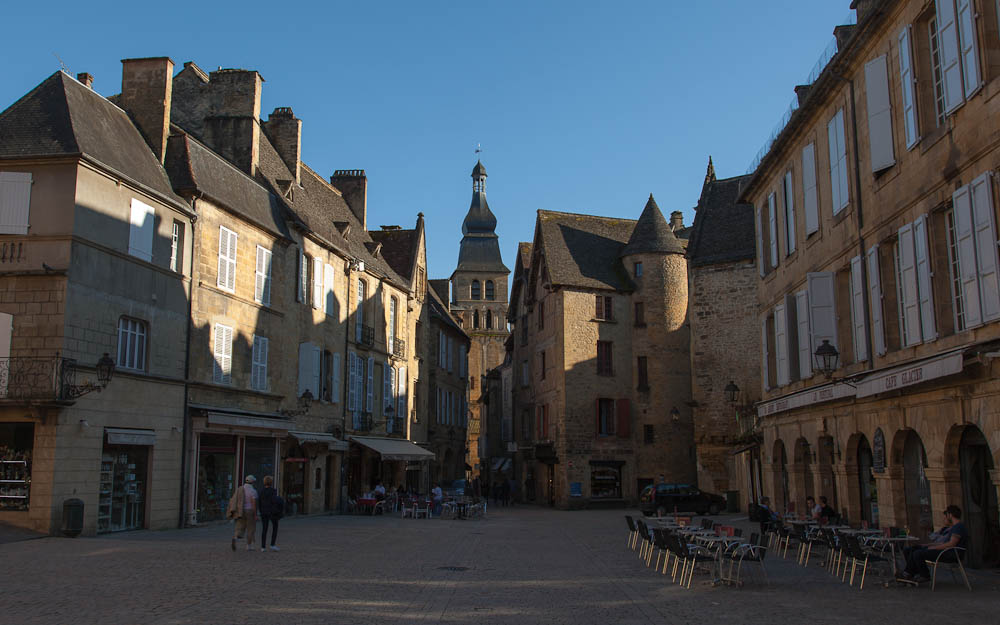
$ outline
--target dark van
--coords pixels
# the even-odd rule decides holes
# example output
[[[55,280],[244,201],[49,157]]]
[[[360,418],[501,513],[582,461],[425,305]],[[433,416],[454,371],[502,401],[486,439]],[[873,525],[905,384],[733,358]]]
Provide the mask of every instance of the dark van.
[[[648,486],[641,492],[639,499],[639,510],[647,517],[654,514],[665,515],[675,512],[714,515],[725,509],[725,500],[722,496],[702,491],[694,486],[686,484],[661,484]]]

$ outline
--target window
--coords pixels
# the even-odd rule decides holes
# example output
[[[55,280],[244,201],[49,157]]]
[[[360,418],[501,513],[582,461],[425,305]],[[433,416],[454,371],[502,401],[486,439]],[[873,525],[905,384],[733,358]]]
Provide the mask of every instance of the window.
[[[936,0],[937,37],[946,112],[951,113],[979,89],[981,81],[976,37],[975,10],[972,0]]]
[[[538,320],[537,318],[538,326],[539,331],[544,328],[544,302],[539,300],[538,305]]]
[[[530,386],[530,371],[528,365],[528,360],[522,360],[521,367],[521,380],[522,386]]]
[[[945,215],[947,234],[950,277],[951,297],[953,304],[955,333],[962,331],[966,328],[964,316],[961,275],[958,255],[957,240],[954,222],[954,210],[948,210]]]
[[[783,196],[785,212],[785,227],[786,249],[786,255],[792,254],[796,248],[795,218],[794,203],[794,193],[792,173],[790,170],[784,175],[783,186]]]
[[[910,336],[910,330],[907,328],[905,310],[905,296],[903,284],[903,276],[900,245],[898,239],[893,246],[894,269],[897,307],[897,320],[899,329],[900,343],[903,347],[907,345],[907,341],[906,337]]]
[[[857,363],[867,359],[867,312],[864,305],[863,269],[864,265],[861,255],[857,255],[850,260],[850,282],[853,349]]]
[[[172,226],[171,243],[170,262],[169,267],[171,271],[179,272],[183,270],[183,239],[184,225],[181,221],[174,220]]]
[[[615,403],[613,399],[601,398],[597,400],[598,415],[597,432],[598,436],[614,436],[616,432]]]
[[[396,390],[397,386],[396,379],[396,370],[388,364],[383,364],[382,371],[383,382],[382,411],[383,416],[388,419],[390,414],[394,411],[394,407],[396,402]]]
[[[296,294],[296,301],[302,303],[308,304],[309,294],[309,287],[310,281],[309,270],[311,266],[311,258],[300,250],[299,254],[297,287]]]
[[[485,318],[485,325],[486,329],[493,329],[493,315],[492,310],[487,310]]]
[[[253,335],[252,356],[251,388],[258,391],[268,391],[267,368],[268,346],[269,340],[265,337]]]
[[[649,390],[647,356],[639,356],[637,359],[637,367],[638,389],[641,390]]]
[[[776,194],[772,191],[768,196],[769,247],[770,257],[770,266],[773,268],[778,266],[779,254],[778,240],[777,219]]]
[[[796,347],[798,352],[798,375],[801,380],[810,378],[813,373],[812,365],[813,357],[811,350],[809,315],[809,299],[807,290],[802,290],[794,294]],[[789,328],[790,335],[793,328]]]
[[[455,354],[454,343],[454,337],[448,336],[446,340],[446,351],[447,369],[449,373],[454,372],[454,358]]]
[[[325,378],[323,351],[321,346],[307,342],[299,343],[298,381],[297,396],[301,397],[307,390],[313,398],[320,400],[325,399],[324,386],[326,385]]]
[[[312,274],[312,305],[315,310],[324,310],[324,264],[321,258],[317,257],[313,257]]]
[[[597,375],[614,376],[612,354],[612,346],[614,344],[610,341],[597,341]]]
[[[928,24],[928,32],[930,52],[931,67],[931,71],[933,79],[935,120],[936,126],[940,127],[945,122],[945,100],[941,59],[936,18],[932,18]]]
[[[886,55],[881,55],[865,64],[865,77],[871,168],[871,172],[879,172],[895,164],[892,128],[892,114],[889,96],[888,63]]]
[[[446,337],[443,330],[438,330],[438,357],[437,361],[438,367],[445,369],[447,366],[447,348]]]
[[[637,327],[645,327],[644,308],[644,302],[634,302],[634,313],[635,317],[634,324]]]
[[[528,340],[528,319],[526,315],[522,315],[518,322],[521,327],[521,340],[522,344],[526,344]]]
[[[222,384],[231,384],[232,352],[232,344],[233,332],[231,327],[220,324],[215,324],[214,347],[214,357],[213,378],[214,382]]]
[[[495,291],[494,282],[491,280],[487,280],[485,283],[485,298],[488,300],[495,300]]]
[[[333,369],[333,354],[327,350],[323,350],[321,359],[320,382],[319,394],[318,399],[326,401],[333,401],[332,385],[333,377],[332,373]]]
[[[876,354],[880,356],[886,354],[886,338],[884,318],[882,284],[879,257],[879,247],[876,245],[869,249],[866,255],[867,261],[869,297],[872,319],[872,328],[873,348]]]
[[[645,424],[643,427],[643,440],[644,444],[648,445],[652,445],[655,441],[654,430],[654,425],[650,424]]]
[[[916,102],[917,102],[916,81],[913,69],[913,53],[911,43],[911,26],[907,25],[900,32],[898,36],[899,65],[904,127],[906,147],[910,149],[915,146],[919,138]]]
[[[539,440],[547,440],[549,437],[549,414],[548,405],[536,406],[536,412],[537,416],[536,423],[536,438]]]
[[[926,216],[921,216],[918,220],[900,228],[894,253],[896,264],[898,309],[900,316],[902,346],[910,346],[936,338],[927,237]]]
[[[235,290],[236,262],[237,254],[237,234],[223,226],[220,226],[218,261],[218,270],[217,287],[231,292]]]
[[[480,327],[480,322],[479,311],[474,309],[473,314],[473,329],[479,329]]]
[[[1000,285],[998,277],[997,239],[991,176],[988,171],[953,193],[953,217],[961,288],[963,320],[966,329],[1000,318]]]
[[[837,316],[835,292],[835,274],[831,272],[818,272],[807,274],[808,301],[809,307],[809,323],[812,342],[809,354],[815,354],[816,349],[821,345],[823,340],[828,340],[831,346],[838,347],[837,334]]]
[[[155,214],[154,208],[134,198],[131,200],[130,215],[130,223],[128,253],[147,262],[152,261],[152,247],[154,230]],[[235,252],[232,257],[235,259]]]
[[[481,300],[481,286],[479,280],[473,280],[471,284],[471,300]]]
[[[32,174],[28,172],[0,172],[0,234],[27,234],[29,225],[30,196],[32,181]]]
[[[634,262],[634,276],[637,278],[642,277],[643,273],[643,262]]]
[[[838,110],[828,123],[828,131],[832,208],[833,214],[837,215],[849,202],[847,151],[843,108]]]
[[[390,353],[394,353],[394,343],[396,338],[397,310],[398,299],[394,296],[390,298],[389,305],[388,341],[388,350]]]
[[[256,248],[256,260],[254,301],[266,305],[270,305],[271,295],[271,276],[272,252],[258,245]]]
[[[540,353],[540,378],[544,380],[546,376],[546,355],[544,349]]]
[[[777,386],[783,386],[789,384],[791,378],[790,374],[788,321],[786,305],[782,303],[775,307],[773,311],[775,367]]]
[[[147,335],[146,324],[139,320],[126,317],[120,317],[118,327],[118,348],[116,366],[121,368],[141,371],[146,369],[146,341]]]
[[[521,428],[521,436],[522,440],[530,440],[531,437],[532,427],[531,411],[526,409],[527,410],[522,411]]]
[[[614,317],[613,312],[613,300],[611,296],[596,295],[596,301],[595,318],[599,320],[611,321]]]
[[[802,149],[802,178],[804,194],[804,208],[806,237],[819,230],[818,210],[818,196],[815,157],[815,143],[810,143]]]
[[[360,277],[357,282],[356,318],[355,329],[355,339],[359,344],[362,340],[363,328],[365,321],[366,284]]]

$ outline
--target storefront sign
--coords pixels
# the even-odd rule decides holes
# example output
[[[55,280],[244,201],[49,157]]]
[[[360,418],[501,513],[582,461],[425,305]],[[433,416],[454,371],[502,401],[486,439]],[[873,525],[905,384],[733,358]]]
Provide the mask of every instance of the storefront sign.
[[[308,459],[304,457],[288,457],[290,458],[285,458],[285,462],[294,463],[304,463],[308,461]]]
[[[244,415],[213,412],[208,412],[208,423],[214,425],[227,425],[240,427],[257,428],[262,428],[276,430],[290,430],[292,426],[290,421],[282,419]]]
[[[963,367],[963,352],[957,352],[931,359],[918,363],[892,369],[869,376],[861,381],[857,387],[857,397],[864,397],[894,390],[937,378],[960,373]]]
[[[758,405],[758,416],[762,417],[801,407],[833,400],[854,396],[855,389],[845,384],[827,384],[822,386],[797,393],[778,399]]]
[[[155,431],[123,428],[106,428],[107,441],[109,445],[130,445],[151,446],[155,445]]]

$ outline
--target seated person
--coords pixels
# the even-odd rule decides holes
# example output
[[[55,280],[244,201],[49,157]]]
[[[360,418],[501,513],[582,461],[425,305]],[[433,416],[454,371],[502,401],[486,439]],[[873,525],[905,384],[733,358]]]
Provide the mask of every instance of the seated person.
[[[374,492],[374,496],[377,500],[381,500],[385,498],[386,492],[385,488],[380,480],[378,480],[375,487]]]
[[[961,521],[962,511],[957,505],[949,505],[944,512],[946,526],[939,532],[935,542],[916,546],[905,550],[907,562],[906,570],[902,574],[902,578],[919,582],[929,581],[930,573],[926,564],[927,560],[935,561],[941,556],[941,562],[953,562],[958,558],[958,553],[954,551],[943,555],[939,552],[957,547],[965,549],[969,533]]]
[[[770,509],[770,501],[768,497],[762,497],[758,504],[758,516],[760,523],[760,527],[761,535],[765,534],[769,525],[773,523],[780,525],[779,515]]]
[[[809,495],[806,499],[806,519],[814,521],[818,523],[820,521],[822,509],[816,502],[813,496]]]
[[[828,505],[827,497],[821,495],[819,499],[820,503],[820,518],[825,520],[826,523],[832,523],[840,517],[833,508]]]

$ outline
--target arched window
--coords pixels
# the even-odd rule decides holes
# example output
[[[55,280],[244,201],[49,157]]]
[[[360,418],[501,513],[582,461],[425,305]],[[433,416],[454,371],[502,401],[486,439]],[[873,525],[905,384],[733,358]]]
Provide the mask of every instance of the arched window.
[[[495,300],[495,293],[494,282],[491,280],[487,280],[485,283],[485,299],[490,300]]]
[[[473,324],[472,324],[474,329],[478,329],[480,325],[479,313],[478,309],[473,312]]]
[[[473,280],[471,284],[471,300],[481,300],[481,286],[479,280]]]
[[[492,311],[487,309],[486,314],[486,329],[492,329],[493,327],[493,318]]]

